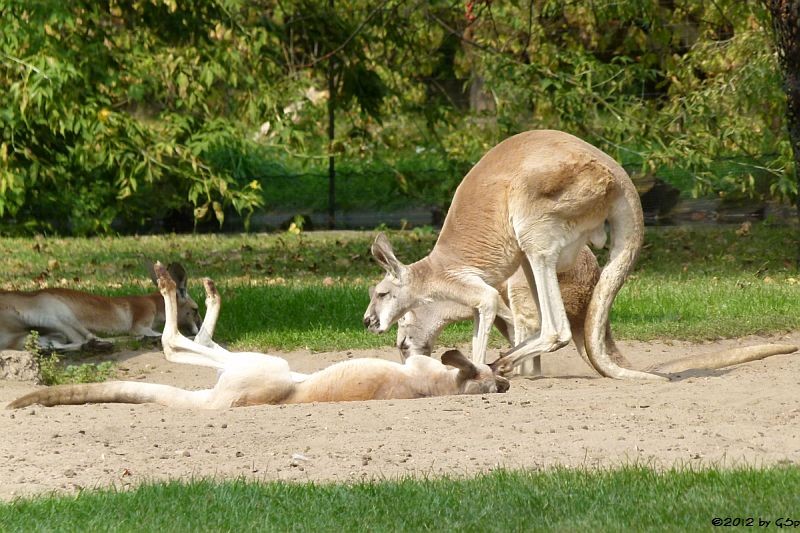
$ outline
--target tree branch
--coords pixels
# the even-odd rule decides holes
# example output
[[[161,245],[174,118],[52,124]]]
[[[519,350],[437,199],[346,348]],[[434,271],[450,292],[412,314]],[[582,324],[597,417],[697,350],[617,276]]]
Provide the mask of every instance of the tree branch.
[[[313,60],[309,63],[302,66],[306,68],[312,67],[321,62],[337,54],[346,48],[349,44],[364,28],[369,21],[381,10],[389,3],[389,0],[383,0],[383,2],[371,11],[368,15],[351,34],[347,37],[343,43],[334,49]]]

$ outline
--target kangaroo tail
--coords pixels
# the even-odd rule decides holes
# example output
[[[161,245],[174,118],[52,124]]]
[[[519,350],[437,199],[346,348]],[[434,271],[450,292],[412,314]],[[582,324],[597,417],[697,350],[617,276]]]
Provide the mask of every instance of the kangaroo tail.
[[[155,403],[171,407],[196,408],[204,406],[209,391],[188,391],[167,385],[121,381],[112,382],[55,386],[43,388],[18,398],[7,405],[6,409],[15,409],[37,404],[45,406],[64,405],[72,405],[90,403]]]
[[[610,259],[603,269],[590,301],[584,325],[586,353],[591,363],[601,375],[619,379],[633,379],[666,380],[662,376],[621,367],[613,361],[608,351],[605,339],[612,304],[623,283],[634,266],[642,245],[644,229],[640,200],[633,184],[620,167],[615,172],[616,181],[621,189],[611,208],[608,219],[611,233]]]
[[[798,346],[778,344],[765,344],[709,353],[697,356],[690,356],[677,359],[652,367],[651,371],[662,373],[677,373],[691,370],[716,369],[752,361],[760,360],[773,355],[793,353],[798,350]]]

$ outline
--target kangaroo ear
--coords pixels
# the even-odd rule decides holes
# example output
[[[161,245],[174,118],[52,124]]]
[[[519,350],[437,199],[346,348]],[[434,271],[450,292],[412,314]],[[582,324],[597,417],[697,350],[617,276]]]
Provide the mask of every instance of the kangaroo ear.
[[[145,268],[150,278],[157,287],[158,285],[158,276],[154,269],[155,265],[161,265],[160,261],[157,261],[154,263],[145,260]]]
[[[163,278],[169,279],[170,277],[168,272],[160,261],[156,261],[155,263],[147,265],[154,280],[158,281],[156,280]]]
[[[176,284],[179,298],[187,298],[187,274],[184,268],[178,263],[170,263],[167,268],[170,275]]]
[[[459,369],[458,378],[462,381],[475,378],[478,374],[478,370],[476,366],[458,350],[449,350],[442,355],[441,360],[443,364]]]
[[[388,239],[384,233],[380,232],[376,237],[371,249],[372,254],[375,259],[384,269],[388,273],[399,279],[405,267],[395,256],[391,245]]]

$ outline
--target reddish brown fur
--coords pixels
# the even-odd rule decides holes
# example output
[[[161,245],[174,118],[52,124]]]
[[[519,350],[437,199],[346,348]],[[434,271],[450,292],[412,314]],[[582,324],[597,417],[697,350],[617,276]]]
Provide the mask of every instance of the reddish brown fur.
[[[49,288],[36,291],[32,294],[51,294],[75,305],[71,306],[75,315],[82,323],[92,325],[91,329],[99,332],[118,334],[140,328],[151,327],[154,317],[163,322],[164,305],[163,298],[158,291],[145,295],[121,296],[110,297],[92,294],[64,288]],[[120,317],[125,317],[121,322]]]
[[[0,349],[23,349],[27,337],[32,329],[40,332],[40,345],[67,351],[81,349],[88,345],[111,348],[111,343],[94,336],[101,333],[115,335],[160,336],[153,328],[164,321],[164,301],[159,292],[146,295],[139,295],[108,297],[65,288],[49,288],[30,292],[14,291],[0,291]],[[180,281],[182,294],[178,311],[180,326],[190,333],[196,333],[199,320],[197,305],[185,291],[186,273],[180,265],[174,264],[169,266]]]

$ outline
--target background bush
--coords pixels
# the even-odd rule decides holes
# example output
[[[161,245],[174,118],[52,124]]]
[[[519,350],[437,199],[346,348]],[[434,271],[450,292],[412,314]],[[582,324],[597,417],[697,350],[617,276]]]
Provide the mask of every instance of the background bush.
[[[0,231],[81,234],[192,229],[198,221],[222,223],[233,212],[247,222],[254,211],[264,208],[326,209],[328,156],[335,155],[344,186],[337,196],[342,210],[422,204],[446,207],[458,181],[483,152],[506,136],[531,128],[560,128],[588,139],[640,174],[662,177],[685,194],[789,201],[796,196],[790,145],[786,137],[781,79],[770,38],[768,15],[761,1],[751,0],[567,3],[550,0],[509,3],[420,0],[411,2],[348,0],[306,0],[288,3],[266,0],[38,1],[0,0],[0,144]],[[328,141],[328,82],[332,82],[336,126],[333,142]]]

